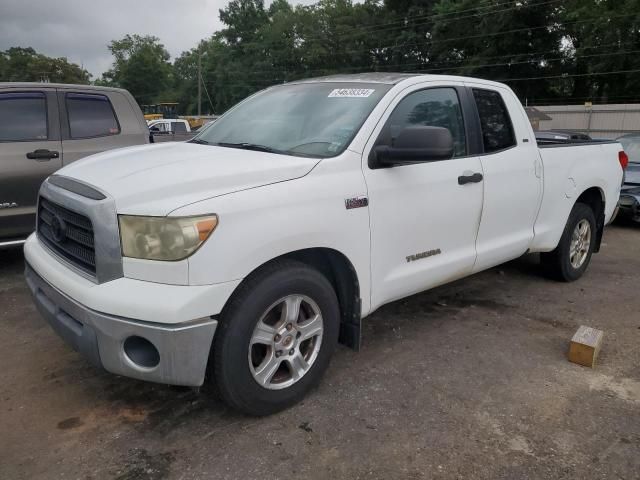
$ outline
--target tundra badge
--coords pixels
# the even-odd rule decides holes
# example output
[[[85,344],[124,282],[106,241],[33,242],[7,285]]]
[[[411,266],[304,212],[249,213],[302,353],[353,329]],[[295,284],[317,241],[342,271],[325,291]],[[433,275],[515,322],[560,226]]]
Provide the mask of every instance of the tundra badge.
[[[439,249],[435,249],[419,253],[412,255],[406,257],[406,260],[409,264],[409,262],[416,261],[421,259],[426,258],[440,254],[441,254],[441,250],[438,248]]]
[[[357,197],[345,199],[345,203],[346,209],[352,209],[356,208],[367,207],[368,205],[368,197],[364,196],[360,196],[358,197]]]
[[[0,203],[0,209],[3,209],[14,208],[18,207],[18,204],[14,202],[8,202],[4,203]]]

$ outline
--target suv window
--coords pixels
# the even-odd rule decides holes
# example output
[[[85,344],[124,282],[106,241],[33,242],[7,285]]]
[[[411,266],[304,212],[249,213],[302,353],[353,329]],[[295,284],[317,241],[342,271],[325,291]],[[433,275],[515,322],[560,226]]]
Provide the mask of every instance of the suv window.
[[[480,120],[485,153],[490,153],[509,148],[516,145],[515,137],[511,121],[505,104],[499,92],[480,89],[473,89],[473,93],[477,107]]]
[[[23,93],[0,93],[0,141],[4,142],[15,141],[34,141],[45,140],[48,138],[46,100],[44,93],[38,92],[27,92]]]
[[[392,146],[400,131],[409,126],[416,125],[443,127],[449,129],[454,141],[454,157],[466,156],[466,146],[465,131],[461,108],[457,93],[454,88],[432,88],[411,93],[401,100],[389,118],[382,132],[377,144]]]
[[[70,137],[74,139],[115,135],[121,132],[113,109],[109,100],[106,95],[68,93],[66,96],[66,103],[68,114],[70,133]]]

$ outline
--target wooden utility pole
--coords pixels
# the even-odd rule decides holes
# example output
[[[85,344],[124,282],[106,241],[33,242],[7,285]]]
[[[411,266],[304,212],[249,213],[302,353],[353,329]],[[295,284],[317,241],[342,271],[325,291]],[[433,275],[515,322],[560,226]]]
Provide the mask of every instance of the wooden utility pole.
[[[201,92],[202,82],[201,65],[201,61],[202,55],[199,51],[198,54],[198,70],[197,75],[198,89],[197,98],[198,108],[197,113],[198,111],[198,116],[201,116]]]

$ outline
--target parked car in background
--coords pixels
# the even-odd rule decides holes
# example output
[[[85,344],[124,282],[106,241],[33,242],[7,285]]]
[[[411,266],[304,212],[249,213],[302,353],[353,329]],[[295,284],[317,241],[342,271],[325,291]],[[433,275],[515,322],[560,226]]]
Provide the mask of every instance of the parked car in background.
[[[190,140],[195,134],[191,129],[188,121],[184,119],[160,119],[156,120],[148,121],[149,126],[149,130],[153,142],[180,141]]]
[[[535,133],[537,142],[540,144],[549,143],[560,143],[583,142],[593,140],[589,135],[580,132],[562,131],[536,131]]]
[[[133,97],[126,90],[80,85],[30,83],[0,83],[0,247],[23,243],[25,238],[35,229],[35,216],[38,191],[43,180],[62,167],[86,156],[115,148],[149,143],[149,132],[141,111]]]
[[[190,126],[187,120],[181,119],[156,119],[148,122],[149,130],[155,133],[180,133],[191,132]]]
[[[584,142],[573,145],[537,145],[532,127],[516,95],[506,85],[479,79],[430,75],[375,73],[308,79],[265,89],[236,106],[191,141],[102,153],[51,176],[41,187],[37,233],[25,242],[26,278],[38,309],[59,335],[94,363],[115,374],[168,384],[199,386],[213,378],[225,402],[237,409],[257,416],[272,413],[297,402],[321,379],[338,341],[356,349],[360,346],[361,320],[382,305],[515,259],[528,252],[541,252],[546,269],[561,281],[575,281],[584,274],[617,205],[622,181],[624,153],[617,142]],[[70,214],[75,220],[65,235],[54,230]]]
[[[622,146],[629,159],[629,164],[626,170],[624,182],[621,192],[619,204],[620,209],[619,213],[622,217],[629,218],[640,223],[640,133],[636,133],[623,136],[617,139]]]

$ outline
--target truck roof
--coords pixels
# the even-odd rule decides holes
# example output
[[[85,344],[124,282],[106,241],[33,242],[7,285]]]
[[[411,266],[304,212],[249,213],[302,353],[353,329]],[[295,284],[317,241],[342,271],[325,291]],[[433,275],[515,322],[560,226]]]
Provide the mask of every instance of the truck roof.
[[[126,93],[126,90],[119,88],[100,86],[81,84],[46,83],[42,82],[0,82],[0,88],[66,88],[71,88],[79,90],[98,91],[114,91]]]
[[[291,81],[290,84],[299,83],[334,82],[345,82],[378,83],[391,85],[395,85],[409,79],[415,79],[419,78],[426,81],[444,80],[459,81],[471,81],[496,86],[500,86],[504,87],[505,85],[499,82],[488,80],[470,77],[443,75],[437,75],[414,73],[386,72],[368,72],[366,73],[342,74],[325,76]]]

